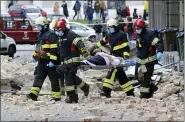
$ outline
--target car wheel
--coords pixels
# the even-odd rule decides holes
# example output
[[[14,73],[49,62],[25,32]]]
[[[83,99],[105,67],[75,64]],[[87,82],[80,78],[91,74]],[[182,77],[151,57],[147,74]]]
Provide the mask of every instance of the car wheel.
[[[94,42],[96,42],[96,36],[94,35],[89,37],[89,41]]]
[[[14,45],[10,45],[8,50],[8,54],[10,58],[11,57],[14,58],[15,50],[15,46]]]

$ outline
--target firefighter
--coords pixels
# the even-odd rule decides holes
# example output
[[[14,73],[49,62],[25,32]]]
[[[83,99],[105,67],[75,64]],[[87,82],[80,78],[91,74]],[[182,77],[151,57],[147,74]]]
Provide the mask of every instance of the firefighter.
[[[154,65],[158,63],[162,58],[163,49],[161,41],[159,40],[153,32],[147,29],[146,30],[145,22],[141,19],[137,19],[134,23],[135,28],[136,26],[137,40],[137,52],[136,65],[135,74],[136,72],[136,77],[140,83],[141,84],[140,89],[141,98],[148,98],[152,97],[153,93],[157,90],[157,87],[155,85],[151,84],[151,79],[154,69]],[[157,51],[157,55],[156,53]]]
[[[46,18],[44,17],[38,17],[35,21],[36,26],[40,31],[40,32],[37,37],[36,46],[35,50],[33,54],[33,58],[38,61],[38,63],[35,69],[34,76],[34,82],[32,87],[31,88],[30,94],[27,95],[27,97],[33,99],[31,100],[37,101],[38,96],[44,81],[47,76],[48,76],[51,82],[52,94],[52,100],[59,101],[61,100],[61,96],[59,84],[58,77],[56,70],[56,67],[53,66],[59,64],[58,56],[59,58],[58,49],[58,45],[57,47],[58,41],[58,37],[55,33],[55,32],[49,29],[49,24]]]
[[[113,55],[117,57],[123,57],[124,59],[128,59],[130,55],[130,49],[128,43],[127,37],[125,33],[121,31],[119,27],[118,26],[118,22],[114,19],[110,19],[107,23],[107,28],[108,35],[101,41],[97,43],[93,46],[90,49],[90,54],[92,54],[93,50],[94,50],[99,47],[104,46],[109,43],[110,47],[111,47],[111,51],[112,55]],[[115,78],[119,80],[119,84],[120,83],[123,90],[128,96],[133,96],[134,87],[132,86],[131,81],[129,81],[127,77],[123,68],[114,68],[116,69],[111,69],[108,73],[105,80],[103,84],[103,88],[101,93],[100,95],[102,96],[111,97],[111,91],[114,85],[115,79]]]
[[[85,96],[88,96],[89,92],[89,85],[82,81],[83,80],[76,75],[78,66],[80,65],[80,61],[81,61],[80,57],[81,55],[86,58],[86,57],[90,56],[89,55],[84,44],[79,36],[68,28],[66,26],[67,23],[66,23],[65,19],[63,19],[59,18],[56,22],[55,26],[55,30],[57,34],[60,38],[59,47],[60,56],[61,64],[57,69],[57,71],[58,73],[63,75],[64,73],[65,85],[65,89],[67,97],[66,96],[65,102],[68,103],[78,102],[78,100],[77,87],[78,87],[83,91]]]

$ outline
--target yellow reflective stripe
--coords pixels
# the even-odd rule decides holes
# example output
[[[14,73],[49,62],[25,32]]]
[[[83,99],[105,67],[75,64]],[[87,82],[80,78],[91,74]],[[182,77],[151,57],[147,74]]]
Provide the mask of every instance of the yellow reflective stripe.
[[[59,92],[52,92],[52,97],[55,98],[61,98],[61,93]]]
[[[103,86],[107,87],[111,89],[113,88],[113,86],[116,74],[117,70],[118,69],[114,69],[114,72],[113,70],[112,75],[110,79],[105,79]]]
[[[73,85],[71,86],[66,86],[65,89],[67,91],[74,91],[75,90],[75,86]]]
[[[41,46],[43,47],[41,48],[50,48],[50,44],[45,44]]]
[[[86,83],[82,81],[78,86],[80,88],[82,88],[85,84]]]
[[[35,56],[38,54],[35,52],[34,51],[32,55]]]
[[[125,93],[135,88],[131,85],[130,86],[124,89],[124,91]]]
[[[77,45],[77,43],[82,39],[78,37],[74,39],[72,43],[75,45]]]
[[[157,59],[156,55],[149,57],[145,59],[141,59],[137,57],[136,60],[136,62],[140,64],[144,64],[157,60]]]
[[[67,64],[69,63],[76,62],[80,62],[81,61],[80,57],[74,57],[66,61],[63,62]],[[61,63],[63,63],[62,61]]]
[[[152,40],[152,45],[154,46],[158,43],[159,39],[158,38],[154,38],[153,42]]]
[[[126,56],[130,56],[130,53],[128,52],[124,52],[123,55]]]
[[[95,44],[99,47],[102,47],[101,43],[99,42]]]
[[[57,44],[52,44],[51,43],[50,48],[57,48],[58,47]]]
[[[113,89],[113,85],[106,83],[104,83],[103,86],[108,88]]]
[[[57,60],[57,56],[53,55],[50,55],[50,59],[53,60]]]
[[[47,52],[47,56],[50,56],[52,54],[48,53]]]
[[[36,95],[37,97],[40,91],[40,88],[38,87],[31,87],[31,91],[30,89],[31,93],[32,93]]]
[[[131,81],[128,81],[128,82],[124,84],[121,86],[123,89],[131,85],[132,85]]]
[[[141,43],[139,42],[141,41],[138,41],[139,47],[142,47]]]
[[[89,56],[89,55],[86,51],[83,55],[85,58]]]
[[[140,88],[140,92],[144,92],[148,93],[149,92],[149,88],[141,87]]]
[[[126,43],[122,43],[121,45],[114,46],[113,50],[115,51],[116,50],[122,49],[123,48],[127,46],[128,46],[128,42],[124,42]]]
[[[87,52],[86,47],[84,47],[80,49],[82,53],[85,52]]]

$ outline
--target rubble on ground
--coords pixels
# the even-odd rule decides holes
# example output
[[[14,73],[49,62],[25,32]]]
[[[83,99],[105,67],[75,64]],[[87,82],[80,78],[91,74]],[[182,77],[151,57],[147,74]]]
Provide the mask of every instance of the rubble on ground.
[[[31,59],[27,59],[21,62],[16,62],[10,59],[6,56],[1,56],[1,81],[1,85],[7,86],[12,81],[13,81],[22,87],[20,95],[4,94],[1,95],[1,108],[2,120],[7,121],[14,121],[19,120],[23,121],[27,120],[32,121],[76,121],[74,120],[83,121],[131,121],[129,120],[136,121],[182,121],[183,119],[184,104],[181,97],[179,97],[177,93],[183,90],[183,73],[173,71],[168,69],[156,71],[153,80],[154,83],[158,84],[158,89],[155,93],[153,98],[147,99],[141,99],[137,97],[131,97],[127,96],[121,91],[112,91],[112,98],[108,98],[100,97],[99,92],[102,87],[106,74],[108,70],[88,70],[83,72],[79,70],[78,73],[79,76],[90,85],[90,93],[88,97],[83,97],[79,89],[79,104],[66,104],[63,99],[59,102],[49,101],[51,97],[48,95],[39,96],[39,101],[35,102],[27,99],[25,95],[21,95],[21,93],[27,93],[32,85],[34,76],[33,78],[34,69],[36,64],[31,63]],[[50,83],[48,79],[44,82],[43,92],[50,93]],[[130,67],[126,74],[132,76],[134,68]],[[138,92],[138,89],[135,91]]]

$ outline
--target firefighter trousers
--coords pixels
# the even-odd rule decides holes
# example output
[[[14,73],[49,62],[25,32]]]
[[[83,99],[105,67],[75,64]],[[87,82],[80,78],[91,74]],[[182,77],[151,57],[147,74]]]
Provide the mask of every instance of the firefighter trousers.
[[[77,71],[77,69],[79,65],[74,63],[74,64],[72,63],[70,64],[68,64],[68,73],[67,71],[64,75],[65,83],[65,90],[67,94],[67,95],[72,94],[76,94],[76,91],[77,87],[81,89],[81,90],[85,92],[87,84],[84,82],[83,82],[81,78],[80,78],[76,75]]]
[[[65,95],[65,88],[64,75],[63,73],[57,75],[59,75],[59,83],[61,95]]]
[[[135,72],[136,80],[137,78],[140,84],[140,90],[141,94],[144,93],[145,94],[149,94],[151,86],[151,78],[154,71],[154,64],[146,64],[145,66],[147,70],[144,74],[143,72],[143,75],[140,79],[138,75],[139,75],[138,73],[138,69],[141,65],[137,63],[136,65]]]
[[[47,66],[47,63],[38,63],[38,64],[35,69],[34,76],[34,81],[33,85],[31,89],[31,93],[32,93],[37,96],[38,96],[44,82],[44,81],[46,78],[48,76],[51,82],[52,96],[52,98],[60,99],[61,97],[60,89],[59,84],[58,75],[56,71],[56,68],[51,68]]]
[[[118,80],[121,86],[121,87],[126,94],[128,95],[132,95],[133,93],[134,87],[132,85],[131,81],[128,81],[128,79],[124,70],[122,69],[124,68],[118,68],[116,69],[111,69],[108,73],[105,80],[104,79],[103,87],[103,91],[107,93],[110,93],[113,88],[115,80],[116,79]]]

